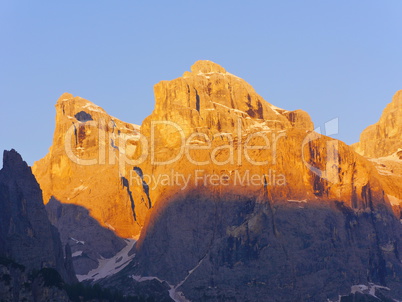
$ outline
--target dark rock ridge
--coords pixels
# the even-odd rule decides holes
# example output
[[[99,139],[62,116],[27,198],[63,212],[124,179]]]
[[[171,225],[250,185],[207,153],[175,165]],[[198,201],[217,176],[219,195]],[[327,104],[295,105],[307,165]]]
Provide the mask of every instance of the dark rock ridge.
[[[3,167],[0,171],[0,247],[0,256],[12,259],[25,267],[29,271],[34,269],[39,270],[43,268],[55,268],[66,282],[76,282],[75,273],[67,268],[72,268],[69,264],[70,259],[64,259],[63,249],[57,229],[50,224],[42,199],[42,193],[40,188],[28,165],[24,162],[19,154],[14,150],[9,151],[4,151],[3,162]]]

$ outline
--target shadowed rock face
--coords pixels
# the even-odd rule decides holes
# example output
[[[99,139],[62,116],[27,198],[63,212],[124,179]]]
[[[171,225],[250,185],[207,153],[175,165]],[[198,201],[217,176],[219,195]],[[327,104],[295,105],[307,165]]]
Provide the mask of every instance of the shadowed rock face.
[[[42,194],[38,184],[29,167],[15,150],[4,151],[3,162],[3,168],[0,172],[0,236],[2,243],[0,250],[0,255],[14,260],[18,263],[24,265],[28,270],[39,269],[47,267],[56,269],[67,283],[76,281],[74,271],[68,270],[70,258],[64,261],[63,250],[57,229],[50,224],[42,199]]]
[[[257,202],[254,198],[213,194],[202,191],[174,200],[158,214],[153,225],[149,227],[134,261],[132,271],[134,275],[156,276],[173,284],[191,301],[262,301],[269,297],[271,301],[324,301],[328,298],[337,298],[339,294],[349,294],[351,285],[370,282],[386,285],[397,291],[402,273],[399,255],[401,249],[400,224],[387,207],[372,205],[372,209],[358,213],[340,201],[327,202],[323,201],[303,203],[266,200]]]
[[[23,301],[27,302],[46,301],[68,302],[72,301],[68,297],[67,293],[62,289],[62,280],[57,272],[51,269],[43,269],[36,274],[28,271],[22,266],[15,263],[9,260],[5,260],[0,257],[0,301]]]
[[[99,263],[99,259],[105,259],[113,257],[118,252],[126,245],[125,241],[121,238],[115,235],[113,231],[102,227],[95,219],[90,216],[88,210],[80,206],[69,204],[63,204],[52,197],[48,204],[47,202],[46,208],[50,221],[59,231],[61,240],[65,245],[68,244],[71,248],[72,258],[76,274],[79,275],[85,275],[90,271],[98,267]]]

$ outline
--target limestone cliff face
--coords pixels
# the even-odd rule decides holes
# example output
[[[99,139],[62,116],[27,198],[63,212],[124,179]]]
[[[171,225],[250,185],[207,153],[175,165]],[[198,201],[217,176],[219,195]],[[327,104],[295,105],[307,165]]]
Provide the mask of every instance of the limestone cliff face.
[[[76,281],[74,271],[70,270],[70,264],[71,258],[64,258],[63,251],[59,235],[55,227],[52,226],[47,216],[45,208],[43,204],[41,191],[29,167],[15,150],[4,151],[3,163],[3,167],[0,171],[0,243],[0,257],[9,258],[26,267],[27,271],[35,270],[39,270],[43,268],[55,268],[67,283]]]
[[[343,143],[315,133],[309,115],[301,110],[290,112],[276,107],[266,102],[244,81],[228,73],[220,66],[208,61],[198,61],[180,78],[155,85],[155,111],[142,123],[141,132],[153,149],[147,159],[132,169],[139,171],[148,187],[153,206],[148,215],[136,247],[137,255],[128,274],[136,276],[153,276],[168,282],[177,296],[181,291],[190,301],[240,300],[260,301],[268,296],[277,301],[321,301],[349,293],[350,285],[371,282],[397,288],[402,276],[402,268],[398,253],[401,249],[401,227],[397,218],[393,215],[388,197],[384,194],[382,176],[371,162]],[[138,150],[134,157],[139,158],[141,154]]]
[[[170,82],[161,82],[155,86],[156,107],[154,113],[144,121],[142,130],[138,126],[122,122],[108,115],[103,109],[84,99],[67,94],[62,95],[56,105],[56,126],[52,145],[46,157],[34,164],[33,171],[43,191],[45,204],[53,197],[63,203],[75,204],[89,209],[90,213],[102,226],[113,229],[120,237],[132,237],[138,236],[148,211],[152,206],[152,199],[158,200],[158,196],[165,191],[166,187],[152,189],[147,182],[137,178],[143,169],[149,176],[154,169],[150,159],[152,148],[156,150],[155,160],[166,160],[178,146],[176,128],[171,126],[157,125],[151,138],[151,121],[168,121],[178,125],[186,138],[195,132],[211,136],[222,133],[223,137],[215,140],[221,143],[225,141],[224,133],[237,133],[240,126],[244,134],[261,131],[280,130],[291,128],[312,129],[313,125],[307,113],[301,110],[291,111],[283,110],[267,103],[243,80],[227,72],[217,64],[207,61],[199,61],[192,68],[192,72],[186,72],[183,77]],[[181,160],[173,166],[165,166],[160,170],[156,169],[155,173],[164,173],[177,166],[187,167],[186,163]],[[197,159],[208,156],[207,152],[192,152]],[[200,144],[200,140],[196,136],[191,144]],[[140,143],[140,131],[147,144]],[[143,150],[147,153],[144,160],[140,160]],[[226,150],[222,150],[220,157],[224,158]],[[133,176],[133,167],[138,168]]]
[[[391,103],[386,106],[378,122],[366,128],[361,134],[360,141],[352,146],[354,150],[368,158],[374,165],[380,175],[381,185],[393,207],[395,213],[397,217],[402,218],[402,131],[402,89],[394,95]]]
[[[287,111],[266,102],[243,80],[229,73],[222,67],[210,61],[198,61],[181,78],[155,84],[155,109],[139,128],[116,120],[88,101],[63,94],[56,106],[57,112],[54,142],[48,155],[33,167],[46,198],[53,196],[62,203],[74,203],[90,210],[90,215],[106,227],[111,225],[119,235],[129,237],[140,233],[133,262],[121,272],[121,283],[116,275],[111,282],[130,292],[134,287],[126,278],[133,275],[133,281],[147,279],[166,280],[171,288],[171,297],[183,292],[192,301],[239,300],[261,301],[267,295],[278,301],[320,301],[350,293],[350,285],[371,282],[397,288],[402,276],[400,253],[402,249],[401,226],[391,209],[390,198],[384,192],[384,178],[371,162],[343,143],[315,133],[310,117],[303,110]]]
[[[260,196],[262,186],[267,187],[270,198],[277,200],[302,200],[313,201],[318,199],[341,200],[357,208],[364,207],[363,191],[368,184],[378,192],[380,202],[387,203],[381,196],[378,173],[369,162],[343,143],[313,132],[313,124],[308,114],[302,110],[288,111],[268,103],[245,81],[225,71],[223,67],[209,61],[197,61],[182,77],[169,81],[163,81],[155,85],[155,109],[151,115],[145,119],[141,127],[141,132],[148,142],[148,148],[154,150],[139,166],[144,174],[153,176],[150,184],[150,198],[157,203],[168,201],[171,197],[184,194],[188,191],[199,190],[209,190],[245,196]],[[189,178],[189,184],[175,182],[164,185],[156,182],[156,178],[171,175],[171,170]],[[218,182],[207,179],[212,175],[219,177]],[[260,180],[244,182],[253,175]],[[140,157],[138,149],[135,157]],[[223,185],[222,180],[228,180]]]
[[[353,145],[356,152],[367,157],[376,158],[388,156],[398,151],[402,146],[402,90],[398,90],[393,97],[392,101],[385,108],[378,122],[368,127],[361,133],[359,142]]]
[[[239,122],[246,131],[267,130],[281,130],[294,127],[300,129],[313,130],[313,124],[308,114],[302,110],[290,111],[283,110],[268,103],[260,96],[254,90],[249,84],[242,79],[229,73],[222,67],[210,61],[198,61],[191,68],[191,72],[185,72],[182,77],[169,81],[162,81],[154,86],[155,98],[155,111],[143,123],[142,130],[145,136],[148,133],[151,121],[169,121],[177,123],[187,137],[195,131],[208,134],[225,133],[237,133]],[[164,146],[172,145],[170,130],[161,128],[156,133]]]
[[[94,218],[104,227],[112,230],[122,237],[131,238],[138,235],[148,208],[148,204],[133,201],[130,190],[127,186],[123,171],[119,167],[119,157],[130,156],[135,150],[135,146],[138,136],[139,126],[123,122],[107,114],[103,109],[84,99],[65,93],[58,99],[56,106],[56,126],[52,145],[47,155],[42,159],[34,164],[33,171],[42,189],[45,203],[53,197],[62,203],[74,204],[78,206],[82,206],[90,211],[90,215]],[[118,143],[124,140],[124,145]]]

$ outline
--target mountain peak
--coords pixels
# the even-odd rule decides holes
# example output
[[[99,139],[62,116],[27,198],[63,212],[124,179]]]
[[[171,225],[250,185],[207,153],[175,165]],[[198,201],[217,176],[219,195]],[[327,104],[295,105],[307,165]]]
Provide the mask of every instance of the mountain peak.
[[[226,73],[226,70],[221,66],[220,65],[208,60],[198,60],[200,61],[196,61],[191,67],[191,72],[196,73]]]
[[[356,152],[362,155],[375,158],[388,156],[398,151],[402,147],[401,143],[402,135],[402,118],[400,118],[402,114],[402,90],[398,90],[394,95],[391,102],[385,108],[378,122],[368,127],[361,133],[359,142],[353,145]]]
[[[389,104],[392,104],[394,108],[397,107],[402,108],[402,90],[398,90],[400,91],[397,91],[394,95],[392,99],[392,102]]]
[[[42,189],[45,205],[53,196],[63,203],[72,203],[87,208],[95,219],[105,228],[112,227],[119,236],[130,237],[137,235],[141,226],[141,220],[134,221],[134,215],[131,210],[127,211],[126,204],[120,201],[130,195],[124,186],[102,185],[103,191],[95,196],[87,188],[95,184],[108,184],[112,181],[120,184],[119,162],[114,159],[124,156],[132,156],[136,149],[136,142],[139,138],[139,126],[121,121],[110,115],[100,107],[90,101],[80,97],[65,93],[59,99],[56,105],[56,126],[53,138],[53,143],[46,157],[34,164],[32,169]],[[148,209],[137,204],[134,212],[138,217],[142,208]]]
[[[69,100],[75,97],[71,94],[66,92],[62,94],[59,98],[57,102],[58,103],[64,101]]]
[[[20,168],[26,168],[28,167],[27,163],[23,160],[21,156],[16,150],[12,149],[10,151],[6,150],[4,150],[3,157],[3,169],[10,170],[20,170]]]
[[[150,133],[151,121],[155,120],[174,122],[181,127],[185,135],[190,135],[196,131],[205,131],[209,133],[237,133],[238,129],[237,125],[241,124],[244,131],[252,132],[296,128],[307,130],[313,130],[313,124],[308,114],[300,110],[294,111],[288,111],[277,107],[267,102],[244,80],[228,72],[218,64],[207,60],[201,60],[194,63],[191,67],[191,72],[186,71],[182,77],[168,81],[162,81],[154,86],[155,98],[155,109],[151,116],[147,117],[142,126],[143,133]],[[163,142],[167,145],[178,143],[169,136],[169,129],[165,134],[162,129],[159,137],[167,139]]]
[[[59,115],[64,116],[64,115],[72,117],[81,112],[84,111],[84,114],[91,115],[96,114],[94,115],[102,114],[100,115],[106,114],[103,108],[96,105],[90,101],[78,96],[74,96],[69,93],[63,93],[57,101],[56,106],[56,110]],[[89,120],[93,119],[91,117]]]

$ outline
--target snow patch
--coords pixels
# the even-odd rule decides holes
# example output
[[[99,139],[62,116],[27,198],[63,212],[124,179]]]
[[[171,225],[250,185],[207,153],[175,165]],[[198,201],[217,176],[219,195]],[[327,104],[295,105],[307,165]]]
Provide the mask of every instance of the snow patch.
[[[384,169],[382,169],[377,166],[377,170],[379,174],[384,176],[388,176],[393,174],[392,172]]]
[[[351,294],[362,293],[360,294],[370,295],[374,297],[380,301],[380,299],[375,295],[376,289],[381,289],[385,290],[390,291],[390,288],[384,286],[378,285],[372,283],[368,283],[368,285],[360,284],[351,286]],[[342,296],[340,294],[338,300],[335,301],[327,300],[329,302],[340,302],[342,297],[346,297],[347,296]],[[393,299],[394,302],[402,302],[402,301],[397,300]]]
[[[136,242],[136,240],[126,239],[127,245],[119,252],[115,256],[111,258],[105,259],[100,259],[98,267],[92,270],[86,275],[77,275],[77,277],[80,282],[85,280],[89,280],[96,281],[115,274],[119,272],[127,266],[131,261],[134,258],[135,254],[133,254],[130,256],[128,255],[131,250]]]
[[[307,199],[302,199],[304,200],[287,200],[288,202],[297,203],[307,203]]]
[[[82,191],[88,188],[87,186],[81,185],[73,189],[72,193],[76,193],[77,192]]]
[[[387,194],[387,196],[391,204],[391,205],[396,206],[398,206],[401,202],[402,200],[394,196]]]
[[[196,140],[195,139],[190,142],[188,143],[191,144],[199,145],[202,144],[203,145],[207,143],[206,141]]]
[[[150,276],[144,277],[137,275],[132,275],[131,278],[138,282],[150,281],[155,279],[156,280],[162,283],[167,281],[162,280],[157,277],[152,277]]]
[[[382,289],[390,291],[390,288],[379,285],[373,284],[374,283],[369,283],[368,286],[361,284],[357,285],[353,285],[351,288],[351,293],[354,294],[357,292],[361,293],[362,294],[368,294],[376,298],[378,298],[375,294],[376,289]]]
[[[72,257],[78,257],[82,255],[83,253],[83,251],[77,251],[73,253],[72,252]]]
[[[192,273],[201,265],[207,254],[197,263],[195,267],[188,271],[188,273],[186,277],[180,282],[176,285],[175,286],[171,285],[168,281],[162,280],[157,277],[144,277],[136,275],[131,276],[131,279],[132,278],[138,282],[140,282],[152,280],[157,280],[162,283],[165,282],[169,285],[170,289],[169,292],[169,296],[176,302],[189,302],[191,301],[187,300],[183,293],[177,290],[180,286],[182,286]]]
[[[402,151],[402,148],[398,148],[398,150],[390,155],[388,156],[376,158],[369,158],[369,160],[374,162],[379,163],[382,161],[387,161],[402,162],[402,161],[398,155],[398,153]]]
[[[221,72],[212,72],[204,73],[201,71],[200,70],[197,74],[197,75],[202,76],[203,76],[209,79],[211,77],[208,75],[217,74],[224,76],[229,76],[233,77],[237,79],[242,79],[240,78],[239,77],[232,74],[228,72],[223,73]]]
[[[250,128],[260,128],[264,130],[268,130],[266,131],[270,130],[270,126],[269,128],[265,123],[266,122],[254,122],[253,126],[252,124]]]
[[[354,294],[357,292],[361,293],[365,293],[363,292],[369,289],[368,286],[364,285],[353,285],[351,288],[351,293]]]
[[[124,133],[120,132],[119,137],[120,140],[127,141],[131,140],[138,141],[140,138],[140,134],[134,131],[135,132],[128,133]]]
[[[381,250],[385,252],[394,252],[395,248],[394,244],[390,242],[382,246],[380,246]]]
[[[85,243],[85,241],[81,241],[76,239],[72,237],[69,237],[69,239],[70,239],[76,243],[77,244],[79,244],[84,245]]]
[[[215,102],[211,102],[214,104],[222,107],[229,110],[230,111],[246,115],[249,115],[245,112],[237,109],[231,108],[222,104]],[[210,110],[215,110],[213,109],[207,109]]]
[[[289,112],[288,111],[273,105],[268,103],[268,104],[273,111],[274,111],[276,115],[280,115],[282,114],[278,111],[281,111],[283,113]]]
[[[81,108],[84,108],[94,112],[106,113],[102,108],[94,104],[88,103],[86,104]]]
[[[190,300],[187,300],[183,293],[178,291],[177,292],[175,288],[171,288],[169,291],[169,296],[176,302],[190,302]]]

